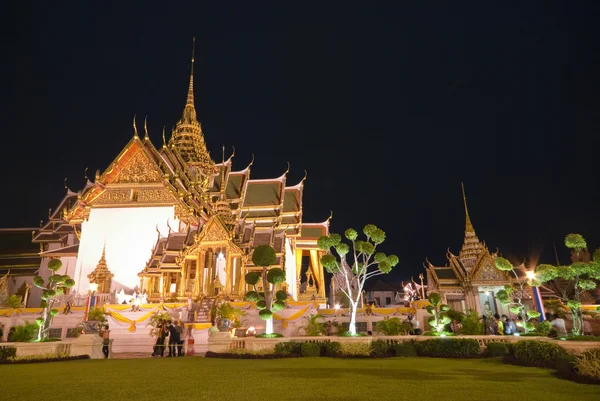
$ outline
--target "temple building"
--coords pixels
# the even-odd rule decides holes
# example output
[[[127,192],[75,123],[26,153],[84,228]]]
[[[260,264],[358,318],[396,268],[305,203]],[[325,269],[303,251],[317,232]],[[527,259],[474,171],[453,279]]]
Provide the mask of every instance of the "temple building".
[[[494,259],[498,253],[490,253],[484,242],[480,241],[476,234],[468,212],[466,197],[463,186],[463,198],[466,221],[463,245],[458,255],[454,255],[449,249],[446,254],[447,262],[445,266],[435,266],[427,260],[424,266],[426,270],[427,284],[427,292],[438,292],[442,297],[443,301],[455,310],[465,312],[469,310],[477,311],[479,315],[496,313],[509,315],[508,307],[503,305],[496,299],[495,294],[506,285],[512,285],[514,279],[509,273],[498,270],[495,266]],[[532,306],[531,296],[525,302]],[[523,274],[519,273],[520,278],[524,278],[524,269]]]
[[[72,292],[86,296],[91,282],[98,284],[99,291],[145,292],[150,301],[225,296],[231,299],[242,299],[247,289],[244,279],[245,274],[258,268],[252,265],[251,254],[256,245],[272,245],[277,254],[276,266],[285,270],[286,280],[281,286],[296,300],[313,300],[325,304],[325,278],[316,239],[329,232],[329,219],[319,223],[304,223],[302,197],[307,175],[299,182],[288,182],[289,165],[278,177],[266,179],[251,177],[252,162],[239,168],[234,168],[234,153],[226,158],[224,147],[220,162],[216,162],[208,152],[202,127],[198,120],[194,103],[194,62],[193,58],[186,103],[183,113],[167,141],[163,130],[161,147],[156,147],[151,140],[145,122],[143,136],[139,135],[134,117],[132,138],[103,172],[97,171],[94,180],[88,180],[84,188],[75,193],[67,189],[65,196],[34,236],[33,242],[39,244],[42,268],[52,258],[61,258],[63,262],[62,274],[68,274],[77,282]]]

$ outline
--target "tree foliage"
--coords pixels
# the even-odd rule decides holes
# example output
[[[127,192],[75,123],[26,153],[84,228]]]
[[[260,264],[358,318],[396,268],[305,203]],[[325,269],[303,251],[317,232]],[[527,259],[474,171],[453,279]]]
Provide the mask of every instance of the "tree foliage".
[[[67,275],[58,275],[56,272],[62,267],[62,263],[60,259],[51,259],[48,264],[48,268],[51,272],[47,284],[41,276],[37,276],[33,278],[34,285],[42,290],[41,300],[42,316],[36,319],[39,328],[38,335],[38,340],[43,340],[47,338],[53,318],[60,312],[55,307],[59,301],[59,297],[64,294],[67,289],[75,286],[75,281]]]
[[[435,330],[435,334],[440,335],[444,333],[444,327],[452,321],[448,316],[448,312],[452,309],[447,305],[442,303],[441,294],[433,292],[428,295],[428,299],[431,304],[426,307],[427,312],[432,315],[428,321],[431,327]]]
[[[351,228],[347,229],[344,233],[345,238],[350,241],[351,245],[343,242],[339,234],[333,233],[327,236],[323,236],[318,239],[319,248],[329,252],[321,257],[321,262],[328,272],[340,275],[342,284],[340,290],[345,294],[349,301],[351,318],[349,331],[351,335],[356,335],[356,311],[366,280],[377,275],[388,274],[395,265],[400,261],[396,255],[387,255],[381,252],[377,252],[377,246],[385,241],[385,232],[374,225],[368,224],[363,229],[364,239],[360,239],[357,231]]]
[[[259,311],[259,318],[267,321],[273,318],[273,313],[285,308],[285,302],[287,298],[287,293],[282,290],[275,292],[276,285],[283,283],[285,280],[285,274],[283,270],[279,268],[268,268],[277,262],[275,250],[269,245],[260,245],[254,249],[252,256],[252,260],[255,266],[259,266],[263,268],[262,272],[250,272],[245,275],[245,282],[255,288],[245,294],[247,299],[256,302],[256,306]],[[259,292],[256,286],[262,278],[262,291]]]
[[[542,264],[536,267],[536,285],[543,283],[552,283],[558,280],[564,281],[568,285],[555,285],[554,287],[560,289],[562,301],[566,303],[571,313],[573,321],[573,335],[581,335],[583,331],[583,324],[580,297],[584,291],[591,291],[597,288],[597,282],[594,280],[600,280],[600,249],[596,250],[591,261],[583,261],[582,252],[587,250],[587,244],[582,235],[570,233],[565,238],[565,246],[573,250],[573,264],[566,266],[556,266],[548,264]]]
[[[500,257],[496,257],[494,262],[497,269],[503,271],[512,272],[515,277],[515,282],[518,287],[516,288],[512,285],[505,285],[504,289],[497,292],[496,297],[501,304],[508,306],[510,311],[515,314],[521,316],[521,321],[516,322],[517,326],[522,327],[526,333],[536,330],[535,327],[530,320],[540,317],[540,313],[532,310],[526,310],[525,305],[523,301],[526,294],[526,289],[525,285],[527,279],[520,278],[514,268],[511,262],[504,258]]]

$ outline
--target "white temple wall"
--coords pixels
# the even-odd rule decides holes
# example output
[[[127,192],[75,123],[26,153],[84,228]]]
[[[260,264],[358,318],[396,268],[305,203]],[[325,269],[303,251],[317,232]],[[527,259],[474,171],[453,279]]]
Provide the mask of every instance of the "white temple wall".
[[[108,269],[114,274],[111,290],[130,292],[139,284],[140,280],[137,274],[142,270],[149,259],[158,237],[157,227],[163,237],[169,234],[169,224],[173,231],[178,231],[180,224],[174,217],[174,206],[169,206],[159,207],[113,208],[92,208],[88,220],[82,223],[79,251],[75,272],[72,277],[76,282],[74,291],[80,294],[87,294],[89,287],[88,275],[95,269],[100,259],[104,245],[106,246],[106,260]]]
[[[292,247],[292,242],[291,238],[286,238],[285,245],[285,268],[286,282],[288,285],[288,291],[291,295],[294,300],[298,299],[297,289],[296,280],[297,282],[296,269],[296,260],[295,251]]]

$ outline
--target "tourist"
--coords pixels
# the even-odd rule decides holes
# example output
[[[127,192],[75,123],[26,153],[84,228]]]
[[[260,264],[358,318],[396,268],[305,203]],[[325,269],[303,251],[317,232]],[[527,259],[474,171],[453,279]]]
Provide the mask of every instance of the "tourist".
[[[564,319],[561,318],[557,315],[550,315],[549,320],[551,319],[551,321],[552,327],[555,332],[557,337],[566,337],[568,335]]]
[[[103,339],[103,344],[102,351],[104,355],[105,359],[108,359],[109,353],[110,335],[109,324],[105,325],[103,329],[101,330],[100,335]]]
[[[451,321],[450,328],[453,334],[459,334],[462,327],[461,323],[456,319],[454,319]]]
[[[182,337],[183,337],[183,328],[181,324],[181,322],[175,322],[175,329],[177,333],[177,354],[178,358],[183,356],[183,345],[184,341]]]
[[[155,332],[157,339],[154,348],[153,357],[157,357],[159,356],[164,357],[165,340],[167,333],[164,321],[159,319]]]
[[[495,327],[495,331],[494,334],[497,335],[504,335],[504,323],[501,319],[499,314],[497,312],[494,316]]]
[[[178,331],[172,323],[172,321],[168,321],[167,324],[167,329],[169,334],[169,338],[168,345],[169,343],[168,357],[175,357],[176,355],[176,347],[180,339]]]
[[[413,315],[409,314],[407,318],[409,324],[411,325],[412,329],[411,334],[418,335],[422,334],[421,333],[421,332],[418,320],[416,319],[414,319]]]
[[[483,334],[486,335],[490,335],[494,334],[493,326],[491,325],[487,316],[486,315],[482,315],[482,319],[481,317],[483,328]]]
[[[504,322],[504,334],[509,335],[513,335],[518,332],[517,328],[513,320],[507,316],[502,314],[502,318]]]

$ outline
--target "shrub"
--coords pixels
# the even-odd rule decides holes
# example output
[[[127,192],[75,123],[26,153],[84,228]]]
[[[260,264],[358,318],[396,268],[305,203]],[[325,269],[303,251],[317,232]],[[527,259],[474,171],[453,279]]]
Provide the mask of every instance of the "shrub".
[[[25,325],[21,326],[14,326],[15,330],[11,337],[11,341],[16,342],[28,342],[33,341],[36,337],[38,329],[38,325],[34,323],[25,322]]]
[[[376,357],[384,357],[391,356],[393,349],[390,344],[385,341],[381,340],[375,340],[377,341],[372,341],[370,345],[370,355]]]
[[[417,352],[414,346],[409,344],[406,344],[400,343],[395,345],[395,353],[397,357],[413,357],[417,356]]]
[[[326,342],[325,345],[325,356],[332,357],[338,357],[342,355],[342,347],[340,343],[339,342],[335,342],[331,341],[333,342]]]
[[[379,333],[386,335],[393,335],[406,334],[412,330],[412,327],[408,323],[403,321],[397,317],[391,318],[385,318],[382,320],[377,322],[376,325],[375,330]]]
[[[550,321],[546,320],[544,320],[537,325],[536,330],[537,333],[542,336],[548,336],[552,330],[552,325]]]
[[[5,360],[7,359],[16,357],[16,348],[14,347],[3,347],[5,348],[0,348],[0,360]]]
[[[570,336],[572,337],[567,337],[567,340],[570,341],[600,341],[600,336]]]
[[[306,342],[301,345],[301,353],[302,357],[320,357],[321,355],[321,347],[320,345],[315,343]]]
[[[473,339],[428,339],[430,340],[419,341],[414,343],[418,356],[423,356],[447,358],[468,358],[479,357],[481,353],[481,349],[477,340]]]
[[[370,356],[371,350],[370,344],[365,342],[351,342],[349,343],[341,343],[342,356],[357,357],[366,357]]]
[[[487,345],[487,346],[485,354],[487,357],[502,357],[508,354],[509,352],[507,345],[504,343],[496,342],[492,342]]]
[[[481,321],[479,316],[476,311],[470,310],[462,317],[461,323],[461,334],[470,335],[478,335],[483,334],[483,324]]]
[[[596,348],[583,353],[578,357],[576,359],[574,363],[574,368],[577,373],[582,376],[595,380],[600,381],[600,348]]]
[[[514,343],[511,348],[511,354],[507,360],[518,365],[553,368],[556,366],[556,361],[558,357],[565,356],[567,355],[567,351],[559,345],[545,341],[540,341],[526,340]]]
[[[276,344],[274,351],[275,355],[283,356],[288,357],[299,357],[301,354],[301,349],[302,343],[293,341],[287,342],[281,342]]]
[[[19,357],[4,360],[0,359],[0,364],[26,364],[35,363],[58,362],[76,360],[83,360],[90,359],[90,355],[66,356],[60,356],[52,355],[54,356],[34,355],[29,356]]]

